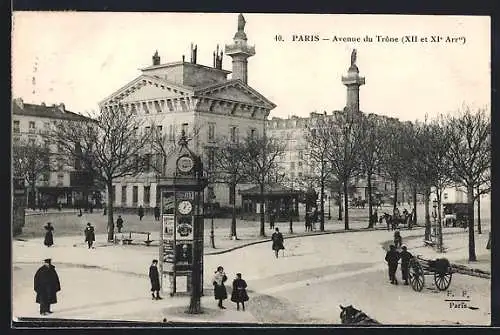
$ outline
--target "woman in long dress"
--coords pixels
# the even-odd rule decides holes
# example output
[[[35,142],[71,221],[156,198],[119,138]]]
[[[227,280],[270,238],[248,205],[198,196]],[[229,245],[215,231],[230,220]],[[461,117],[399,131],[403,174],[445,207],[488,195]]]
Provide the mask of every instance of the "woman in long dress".
[[[245,311],[245,301],[248,301],[249,299],[246,289],[247,285],[246,281],[242,279],[242,277],[241,273],[237,273],[237,278],[233,280],[233,285],[231,297],[231,301],[236,302],[237,306],[237,310],[241,309],[240,308],[239,305],[241,302],[242,306],[242,310]]]
[[[52,246],[54,244],[53,241],[53,233],[54,229],[50,222],[49,221],[45,227],[44,227],[46,231],[45,235],[44,244],[45,245],[48,247]]]
[[[218,307],[222,309],[226,309],[225,308],[222,304],[223,300],[227,299],[227,292],[224,284],[227,279],[227,277],[222,266],[219,266],[216,271],[214,275],[213,281],[214,289],[214,296],[216,300],[219,300]]]

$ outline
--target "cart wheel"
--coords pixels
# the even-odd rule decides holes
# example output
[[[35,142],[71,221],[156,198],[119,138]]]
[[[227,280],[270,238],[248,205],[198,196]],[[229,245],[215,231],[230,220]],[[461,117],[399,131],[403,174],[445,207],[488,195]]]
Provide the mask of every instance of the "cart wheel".
[[[414,291],[420,292],[423,289],[425,281],[424,273],[421,265],[418,261],[414,260],[411,260],[409,266],[409,271],[410,283]]]
[[[444,291],[445,290],[450,286],[452,277],[452,273],[450,272],[446,272],[448,273],[434,273],[434,278],[436,286],[440,291]]]

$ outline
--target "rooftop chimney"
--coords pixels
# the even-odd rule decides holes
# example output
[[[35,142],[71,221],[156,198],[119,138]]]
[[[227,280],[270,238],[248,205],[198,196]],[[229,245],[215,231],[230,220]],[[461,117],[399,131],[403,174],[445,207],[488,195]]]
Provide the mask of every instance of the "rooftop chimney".
[[[193,48],[193,44],[191,42],[191,63],[196,64],[197,62],[197,46],[196,44]]]
[[[153,62],[153,66],[158,65],[160,65],[160,55],[159,57],[158,52],[156,49],[156,51],[152,58]]]
[[[46,106],[45,102],[41,102],[41,106],[43,107],[47,107]]]
[[[65,112],[66,111],[65,109],[65,105],[64,103],[60,103],[58,106],[58,107],[61,112]]]

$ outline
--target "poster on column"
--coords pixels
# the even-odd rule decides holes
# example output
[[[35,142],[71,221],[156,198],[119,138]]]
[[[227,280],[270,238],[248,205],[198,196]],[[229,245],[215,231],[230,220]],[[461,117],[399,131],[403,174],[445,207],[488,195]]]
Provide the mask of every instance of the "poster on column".
[[[162,226],[162,231],[164,240],[165,239],[174,239],[174,234],[175,222],[174,215],[172,214],[166,214],[168,215],[163,215]]]

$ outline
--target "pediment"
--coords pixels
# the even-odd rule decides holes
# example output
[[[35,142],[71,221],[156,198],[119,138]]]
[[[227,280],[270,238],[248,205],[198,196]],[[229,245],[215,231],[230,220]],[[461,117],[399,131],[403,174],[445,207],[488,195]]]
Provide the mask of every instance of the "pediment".
[[[192,95],[192,91],[187,88],[172,84],[160,78],[142,75],[120,89],[101,102],[104,104],[109,103],[128,103],[138,101],[161,99],[169,99],[186,97]]]
[[[240,102],[248,104],[257,104],[261,105],[262,103],[259,99],[254,96],[252,96],[246,92],[242,91],[239,87],[225,87],[218,91],[207,94],[205,96],[227,100],[231,100]]]
[[[195,93],[208,98],[232,101],[238,102],[244,104],[256,106],[268,109],[273,109],[275,105],[249,86],[244,84],[239,79],[221,84],[217,84],[197,91]]]

